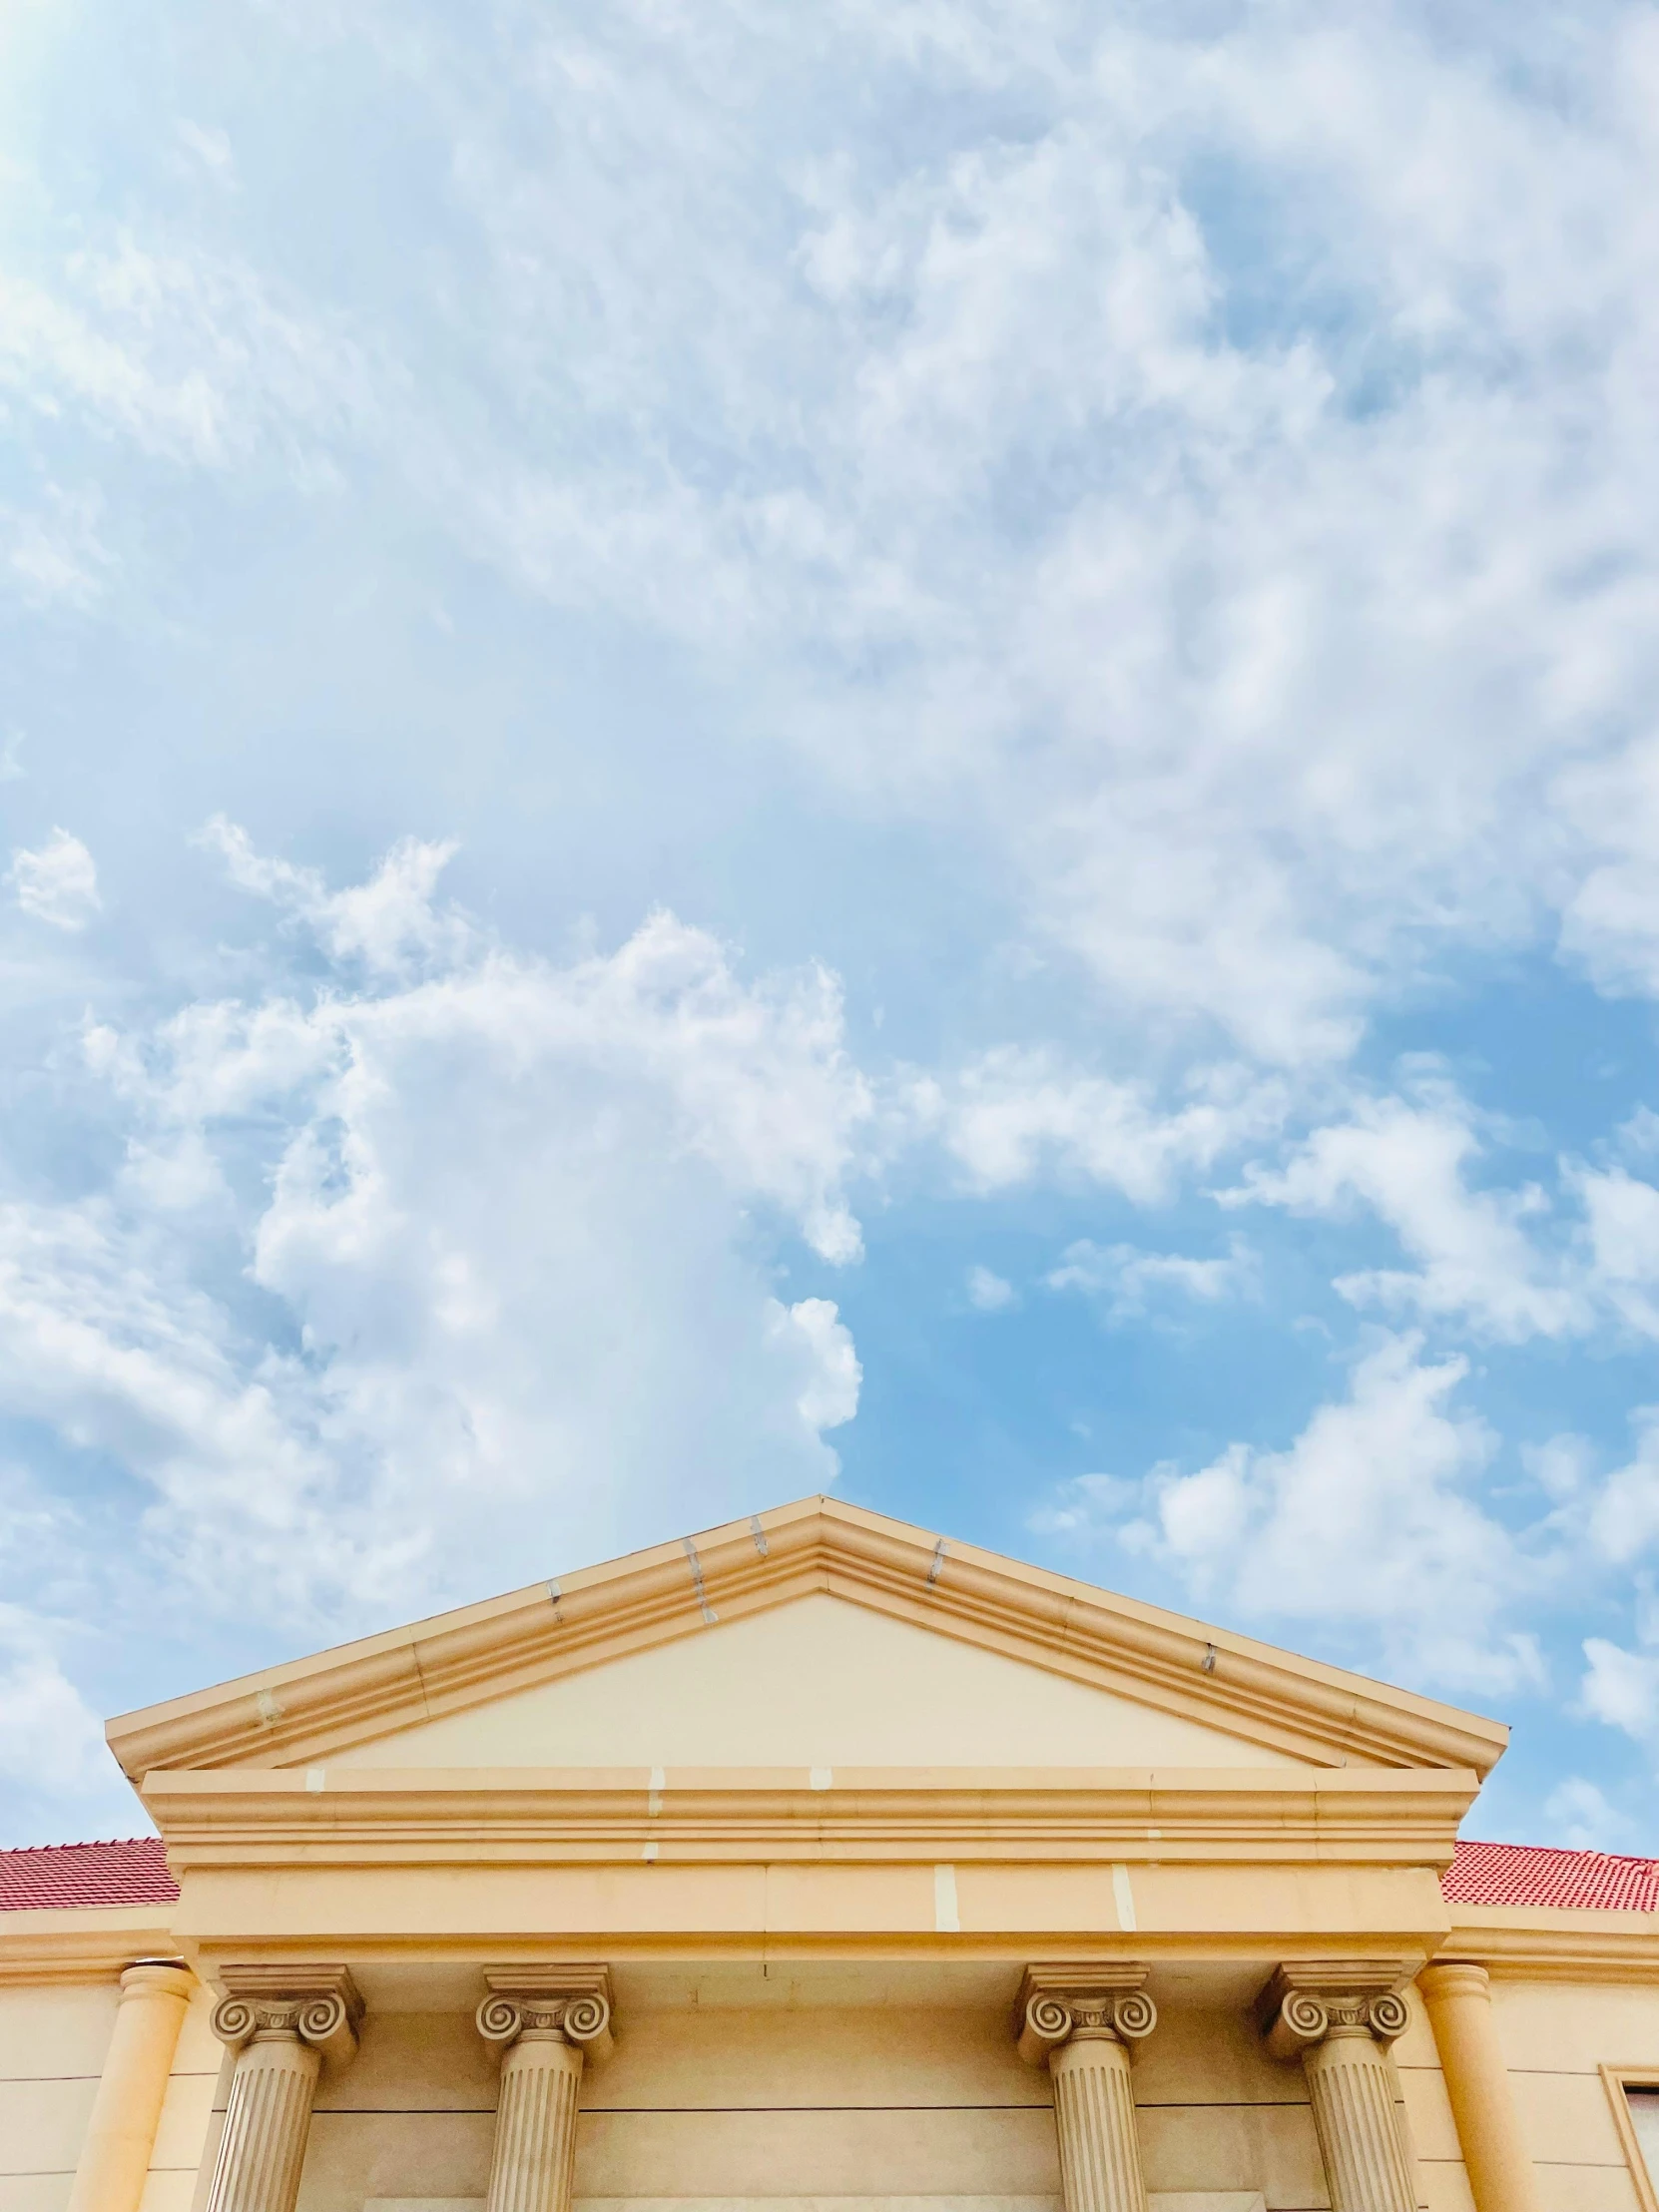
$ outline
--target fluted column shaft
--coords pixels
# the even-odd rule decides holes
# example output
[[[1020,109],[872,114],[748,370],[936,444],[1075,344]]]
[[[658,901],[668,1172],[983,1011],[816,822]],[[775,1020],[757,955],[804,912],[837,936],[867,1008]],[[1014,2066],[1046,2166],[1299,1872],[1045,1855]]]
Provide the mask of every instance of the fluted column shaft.
[[[126,1968],[121,1977],[121,1995],[110,2044],[69,2201],[68,2212],[137,2212],[144,2189],[167,2085],[193,1979],[183,1963],[144,1960]]]
[[[1078,2034],[1050,2056],[1065,2212],[1148,2212],[1139,2152],[1128,2049],[1114,2035]]]
[[[524,2030],[504,2058],[486,2212],[566,2212],[572,2196],[577,2115],[584,2054],[555,2030]]]
[[[1334,2025],[1323,2040],[1304,2051],[1303,2057],[1333,2212],[1415,2212],[1416,2199],[1411,2172],[1396,2115],[1393,2078],[1385,2053],[1365,2025]]]
[[[1014,2022],[1019,2054],[1029,2064],[1046,2063],[1051,2073],[1065,2212],[1147,2212],[1130,2069],[1133,2050],[1156,2024],[1156,2007],[1142,1987],[1148,1969],[1134,1964],[1090,1964],[1069,1966],[1031,1966],[1026,1973]]]
[[[1492,2016],[1489,1979],[1485,1969],[1472,1961],[1430,1964],[1418,1979],[1433,2032],[1476,2212],[1542,2212],[1533,2163],[1523,2141],[1507,2069]]]
[[[231,2087],[226,2123],[209,2199],[209,2212],[292,2212],[299,2186],[320,2059],[318,2051],[304,2043],[293,2029],[261,2030],[239,2053]]]
[[[477,2012],[478,2032],[504,2054],[486,2212],[569,2212],[573,2188],[579,2090],[586,2056],[601,2060],[612,2049],[609,1972],[604,1966],[499,1969],[485,1974],[491,1992]]]
[[[345,1968],[292,1968],[253,1966],[222,1969],[228,1993],[214,2011],[214,2032],[237,2053],[225,2125],[208,2201],[208,2212],[293,2212],[301,2177],[316,2082],[324,2061],[337,2069],[349,2063],[356,2050],[355,2028],[363,2006]]]

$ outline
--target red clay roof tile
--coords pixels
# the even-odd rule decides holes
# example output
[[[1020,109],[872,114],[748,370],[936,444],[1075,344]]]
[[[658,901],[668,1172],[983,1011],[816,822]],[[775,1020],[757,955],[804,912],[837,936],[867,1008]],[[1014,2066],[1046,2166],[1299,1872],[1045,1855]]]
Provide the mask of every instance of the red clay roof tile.
[[[163,1844],[158,1837],[0,1851],[0,1911],[118,1907],[173,1902],[180,1893],[167,1868]]]
[[[1448,1902],[1496,1906],[1653,1911],[1659,1904],[1659,1861],[1597,1852],[1469,1841],[1456,1844],[1453,1862],[1442,1877],[1442,1893]]]

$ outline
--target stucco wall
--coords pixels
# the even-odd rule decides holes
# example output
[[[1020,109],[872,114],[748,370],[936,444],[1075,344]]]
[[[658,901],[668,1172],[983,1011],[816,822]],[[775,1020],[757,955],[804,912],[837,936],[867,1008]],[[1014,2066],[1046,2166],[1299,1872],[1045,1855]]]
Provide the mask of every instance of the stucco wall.
[[[1534,2159],[1546,2212],[1638,2212],[1639,2200],[1598,2068],[1603,2064],[1652,2066],[1659,2079],[1659,1987],[1617,1984],[1590,1985],[1493,1979],[1494,2013],[1524,2132]]]
[[[60,2212],[67,2199],[112,2030],[118,1995],[113,1981],[107,1985],[87,1984],[0,1987],[0,2212]]]
[[[106,1981],[0,1986],[0,2212],[58,2212],[66,2204],[110,2041],[119,1997],[115,1976]],[[208,2025],[213,1999],[199,1988],[184,2022],[159,2125],[141,2212],[186,2212],[194,2197],[223,2054]]]

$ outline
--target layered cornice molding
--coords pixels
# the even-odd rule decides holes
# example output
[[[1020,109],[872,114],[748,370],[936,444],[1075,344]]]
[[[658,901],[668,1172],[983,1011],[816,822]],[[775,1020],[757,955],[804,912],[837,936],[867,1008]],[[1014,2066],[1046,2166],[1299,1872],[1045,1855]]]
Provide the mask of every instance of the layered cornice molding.
[[[114,1982],[129,1964],[157,1959],[182,1964],[170,1924],[173,1907],[154,1908],[77,1908],[18,1911],[0,1914],[0,1988],[57,1984]]]
[[[1499,1724],[838,1502],[817,1497],[392,1632],[112,1721],[107,1735],[126,1773],[137,1782],[157,1768],[296,1765],[752,1613],[822,1591],[1321,1765],[1490,1770],[1507,1738]]]
[[[1455,1922],[1435,1954],[1435,1964],[1467,1961],[1480,1965],[1493,1980],[1636,1984],[1659,1988],[1659,1914],[1535,1908],[1457,1908]]]
[[[1316,1862],[1437,1868],[1449,1862],[1456,1828],[1478,1788],[1473,1774],[1446,1771],[1249,1769],[1222,1776],[1210,1770],[835,1770],[829,1786],[806,1770],[452,1770],[444,1772],[344,1768],[152,1773],[144,1795],[181,1877],[194,1868],[236,1865],[353,1866],[418,1864],[749,1863],[1115,1862],[1293,1864]]]

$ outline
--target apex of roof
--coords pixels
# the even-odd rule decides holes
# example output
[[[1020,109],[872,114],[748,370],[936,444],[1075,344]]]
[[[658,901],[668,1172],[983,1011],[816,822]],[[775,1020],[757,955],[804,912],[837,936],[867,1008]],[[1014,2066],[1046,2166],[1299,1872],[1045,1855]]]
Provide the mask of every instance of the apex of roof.
[[[169,1871],[161,1838],[149,1837],[26,1848],[0,1851],[0,1912],[98,1907],[125,1907],[174,1902],[180,1891]]]
[[[1508,1731],[1496,1722],[839,1501],[819,1495],[115,1719],[106,1732],[125,1773],[139,1785],[149,1771],[291,1766],[320,1761],[359,1744],[823,1590],[918,1626],[1271,1746],[1313,1766],[1457,1769],[1485,1775],[1505,1747]]]

